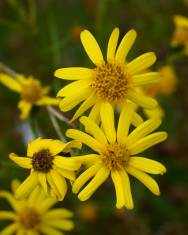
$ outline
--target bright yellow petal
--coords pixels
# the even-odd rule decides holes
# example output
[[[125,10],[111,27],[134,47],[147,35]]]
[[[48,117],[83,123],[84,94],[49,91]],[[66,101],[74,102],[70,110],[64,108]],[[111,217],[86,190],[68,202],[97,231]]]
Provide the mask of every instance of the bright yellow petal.
[[[79,169],[80,168],[80,164],[76,161],[70,157],[55,156],[53,162],[56,167],[61,168],[67,170],[74,171]]]
[[[144,112],[148,118],[155,118],[162,119],[163,118],[165,114],[161,106],[158,105],[155,109],[144,109]]]
[[[15,213],[8,211],[2,211],[1,209],[0,214],[0,220],[16,220],[17,216]]]
[[[80,35],[81,41],[85,50],[87,54],[91,60],[95,65],[98,65],[104,62],[103,56],[99,46],[96,40],[92,34],[87,30],[83,30]]]
[[[38,180],[42,188],[47,195],[48,189],[46,178],[46,175],[44,173],[38,172],[37,171],[38,179]]]
[[[85,80],[81,80],[73,82],[65,86],[57,93],[57,97],[61,97],[73,95],[79,90],[84,89],[89,87],[90,83],[91,82],[87,79],[83,79]]]
[[[88,117],[94,121],[94,122],[98,123],[98,121],[100,117],[100,111],[101,103],[100,102],[96,102],[96,103],[91,110]]]
[[[112,180],[115,188],[116,194],[116,206],[118,209],[123,207],[124,205],[124,190],[123,190],[121,177],[118,171],[112,171],[111,174]]]
[[[116,50],[119,36],[119,30],[120,29],[116,28],[112,31],[110,38],[108,42],[107,53],[107,61],[109,62],[113,60],[114,60]]]
[[[18,108],[19,108],[21,112],[20,117],[20,119],[24,120],[27,119],[30,113],[32,106],[33,105],[23,100],[21,100],[18,104]]]
[[[34,189],[37,186],[38,182],[37,173],[35,172],[31,172],[31,173],[27,178],[18,188],[15,193],[15,197],[18,199],[26,198]]]
[[[136,74],[145,70],[151,66],[151,65],[155,63],[156,59],[156,57],[154,53],[152,52],[149,52],[145,53],[136,58],[127,64],[126,68],[128,73],[132,75]]]
[[[71,118],[71,122],[78,118],[80,116],[87,110],[92,106],[94,105],[96,101],[96,97],[94,93],[90,95],[80,106],[77,110],[72,119]]]
[[[147,174],[141,171],[137,170],[137,169],[130,166],[129,167],[128,165],[126,169],[128,173],[136,178],[148,188],[152,193],[156,195],[160,195],[160,191],[157,183],[154,179]]]
[[[59,199],[61,201],[63,200],[66,194],[67,190],[67,184],[65,178],[63,177],[54,170],[51,170],[50,173],[56,186],[56,187],[58,190],[61,196]]]
[[[72,158],[76,161],[80,163],[81,164],[93,164],[97,162],[100,158],[100,155],[94,154],[87,154],[89,155],[77,156],[70,157]]]
[[[133,90],[129,90],[127,93],[127,98],[131,100],[133,102],[144,108],[148,109],[152,109],[156,108],[158,104],[156,100],[150,97],[146,96],[143,95],[138,92]]]
[[[94,177],[87,185],[79,194],[78,197],[81,201],[85,201],[90,198],[93,194],[107,179],[110,173],[110,171],[104,167],[103,167],[99,169]]]
[[[132,118],[132,125],[136,127],[143,123],[143,120],[141,116],[135,112],[134,111]]]
[[[73,193],[78,193],[83,186],[84,186],[86,182],[90,180],[97,172],[101,167],[101,163],[99,162],[96,163],[92,166],[83,172],[76,180],[73,185],[72,190]]]
[[[52,220],[48,220],[46,221],[48,225],[49,225],[55,228],[60,229],[67,231],[69,231],[73,229],[74,228],[74,224],[71,220],[61,219],[50,219]]]
[[[76,177],[74,172],[69,170],[62,169],[56,168],[54,168],[57,172],[58,173],[63,177],[68,179],[72,181],[75,181]]]
[[[138,86],[142,86],[150,84],[159,82],[162,78],[161,74],[157,72],[148,72],[150,73],[146,73],[138,75],[133,76],[132,83],[132,84],[134,87]]]
[[[140,139],[144,137],[152,132],[160,126],[161,122],[161,120],[159,119],[150,119],[146,121],[141,124],[135,129],[130,133],[126,140],[126,142],[125,142],[127,147],[128,147]]]
[[[89,135],[85,133],[78,130],[73,129],[69,129],[66,133],[66,136],[73,139],[77,140],[83,143],[91,148],[95,151],[99,153],[101,153],[104,149],[105,147],[101,144],[95,139]]]
[[[124,144],[128,135],[130,126],[132,120],[133,112],[134,114],[135,105],[131,103],[125,103],[125,104],[121,111],[119,118],[117,132],[117,139],[118,143],[123,144]]]
[[[63,233],[54,228],[50,226],[47,226],[45,223],[44,225],[39,227],[39,230],[43,233],[41,234],[48,235],[53,235],[51,234],[56,235],[63,235]]]
[[[123,190],[124,190],[124,194],[125,206],[129,209],[133,209],[134,205],[133,202],[131,190],[129,177],[126,171],[124,170],[122,170],[119,172],[121,177]]]
[[[11,235],[15,233],[15,232],[18,228],[18,224],[16,223],[12,223],[14,224],[9,225],[1,231],[1,235]]]
[[[53,197],[57,200],[61,201],[62,197],[57,187],[51,174],[51,170],[46,176],[47,176],[47,182],[49,186],[49,192],[51,197],[53,198]],[[48,207],[48,203],[50,206],[52,202],[53,204],[53,200],[51,203],[51,201],[47,202],[49,201],[46,201],[45,206],[46,208],[46,203]],[[40,209],[41,211],[41,207],[40,205]]]
[[[12,77],[6,74],[2,73],[0,73],[0,83],[1,83],[11,90],[12,90],[19,93],[22,91],[22,88],[20,84]]]
[[[70,67],[68,68],[62,68],[55,71],[55,77],[61,78],[65,80],[74,80],[85,79],[89,79],[92,75],[93,73],[91,69],[80,67]]]
[[[45,213],[44,216],[45,219],[58,219],[71,218],[73,217],[73,213],[70,211],[66,209],[62,208],[55,208],[57,209],[53,209]]]
[[[61,100],[59,105],[60,109],[62,112],[66,112],[70,110],[76,106],[77,105],[84,100],[88,98],[91,93],[91,90],[88,88],[80,90],[79,90],[73,95],[68,96],[64,98]]]
[[[37,101],[36,105],[40,105],[38,106],[44,105],[48,105],[46,106],[51,105],[55,105],[55,106],[59,105],[60,101],[60,99],[51,97],[49,96],[45,96],[43,97],[38,101]]]
[[[116,139],[116,132],[115,127],[114,112],[113,107],[108,103],[106,102],[101,104],[100,114],[102,125],[103,128],[107,138],[110,143],[115,143]]]
[[[81,142],[80,142],[76,140],[72,140],[74,141],[70,141],[66,143],[64,143],[64,146],[62,150],[64,152],[70,152],[72,148],[76,148],[81,149],[82,145]]]
[[[117,50],[115,59],[120,63],[124,63],[128,53],[129,53],[130,50],[136,38],[136,31],[132,29],[133,30],[128,31],[123,38]]]
[[[143,171],[147,173],[154,174],[164,174],[166,171],[166,169],[164,165],[159,162],[149,159],[141,157],[131,157],[129,161],[129,165],[133,167],[138,169],[139,170]]]
[[[92,121],[92,120],[85,116],[84,116],[80,118],[80,122],[84,125],[86,130],[93,135],[94,138],[99,142],[104,145],[108,144],[107,140],[103,132],[96,123]]]
[[[9,158],[21,167],[28,169],[31,169],[32,168],[31,159],[27,157],[21,157],[13,153],[12,152],[9,156]]]
[[[141,152],[142,152],[147,149],[163,141],[167,138],[167,133],[165,132],[155,132],[157,133],[153,133],[137,141],[132,143],[133,144],[128,147],[130,148],[128,148],[131,155],[135,155]]]

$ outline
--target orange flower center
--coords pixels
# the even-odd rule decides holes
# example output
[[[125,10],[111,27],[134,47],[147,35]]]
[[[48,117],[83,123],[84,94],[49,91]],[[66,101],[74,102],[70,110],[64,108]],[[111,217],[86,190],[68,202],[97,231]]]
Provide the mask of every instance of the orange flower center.
[[[39,214],[35,209],[31,208],[26,208],[19,214],[19,218],[18,218],[20,225],[26,229],[32,229],[36,227],[39,223],[40,222],[40,218]]]
[[[125,146],[115,143],[116,144],[111,144],[107,145],[106,149],[102,155],[102,160],[104,164],[108,169],[113,170],[119,170],[123,168],[124,168],[127,163],[129,159],[129,155],[128,151],[125,147]]]
[[[114,63],[107,63],[99,66],[94,69],[94,74],[93,81],[91,85],[91,87],[95,89],[97,95],[101,98],[110,102],[115,102],[120,100],[124,98],[129,87],[129,83],[131,76],[127,73],[125,71],[125,67]]]

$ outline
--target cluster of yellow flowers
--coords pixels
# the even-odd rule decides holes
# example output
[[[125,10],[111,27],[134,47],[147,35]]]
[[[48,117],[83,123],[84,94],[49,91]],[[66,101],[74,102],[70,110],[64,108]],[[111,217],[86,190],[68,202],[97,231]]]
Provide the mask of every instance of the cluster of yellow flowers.
[[[159,195],[160,191],[157,182],[148,174],[164,174],[166,170],[165,166],[158,162],[144,157],[139,156],[141,152],[167,139],[167,133],[162,131],[154,132],[161,125],[161,118],[160,107],[155,99],[157,95],[166,93],[167,84],[171,83],[171,89],[169,93],[173,92],[176,84],[176,78],[168,66],[157,72],[150,72],[149,68],[157,59],[153,52],[144,53],[131,61],[127,61],[127,56],[136,38],[136,33],[133,29],[126,33],[118,46],[119,29],[115,28],[111,34],[108,42],[106,59],[105,59],[97,42],[92,34],[87,29],[81,32],[81,41],[88,56],[94,64],[94,68],[75,67],[58,69],[55,73],[56,77],[73,82],[63,87],[58,93],[56,98],[47,96],[49,88],[41,86],[40,82],[31,77],[27,78],[18,74],[14,78],[4,73],[0,73],[0,82],[15,92],[20,93],[21,99],[18,106],[21,110],[21,119],[27,119],[33,105],[59,105],[61,112],[67,112],[77,107],[76,111],[72,118],[71,122],[80,117],[79,121],[83,126],[85,130],[67,129],[66,136],[74,140],[65,143],[60,140],[38,138],[29,143],[25,156],[19,156],[14,153],[10,153],[10,159],[21,167],[29,170],[30,174],[21,184],[13,182],[13,194],[0,190],[0,197],[6,198],[12,206],[15,212],[0,211],[0,219],[6,219],[14,221],[0,233],[4,235],[15,234],[24,235],[50,234],[58,235],[62,234],[59,230],[69,230],[73,228],[73,223],[69,219],[73,216],[70,211],[63,209],[54,209],[47,211],[58,201],[63,201],[67,191],[67,182],[71,183],[73,193],[78,194],[78,198],[82,201],[89,199],[93,194],[107,179],[111,177],[115,190],[116,198],[116,207],[132,209],[134,205],[132,197],[129,175],[133,176],[145,185],[154,195]],[[66,155],[73,148],[81,148],[83,143],[92,150],[88,154],[68,157]],[[149,119],[144,121],[138,111],[139,106],[143,108]],[[167,81],[160,82],[163,73],[167,73]],[[88,116],[81,116],[89,111]],[[151,88],[153,83],[158,83]]]

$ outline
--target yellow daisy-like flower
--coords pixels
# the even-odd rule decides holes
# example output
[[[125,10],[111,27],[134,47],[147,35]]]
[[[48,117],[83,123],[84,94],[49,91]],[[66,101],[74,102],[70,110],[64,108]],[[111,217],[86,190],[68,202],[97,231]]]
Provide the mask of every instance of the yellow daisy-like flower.
[[[140,181],[152,192],[156,195],[160,194],[158,185],[154,179],[150,177],[147,173],[154,174],[162,174],[166,172],[166,168],[160,163],[153,160],[137,156],[142,152],[152,146],[163,141],[167,138],[167,132],[160,132],[152,133],[162,122],[158,119],[150,119],[144,122],[136,128],[129,134],[130,125],[134,109],[133,105],[129,103],[122,110],[119,117],[118,125],[116,130],[114,122],[114,112],[112,106],[108,103],[103,103],[101,109],[101,117],[102,129],[88,117],[81,117],[80,121],[88,130],[91,135],[85,133],[78,130],[70,129],[67,132],[67,136],[73,139],[78,140],[85,144],[95,151],[96,153],[83,156],[77,156],[73,157],[79,162],[86,165],[88,169],[77,178],[73,185],[73,193],[77,193],[81,190],[77,197],[82,201],[88,200],[101,184],[105,182],[110,174],[115,188],[117,201],[116,205],[118,209],[124,206],[130,209],[133,209],[133,203],[128,173]],[[86,185],[89,180],[90,182]]]
[[[188,18],[180,15],[175,15],[174,18],[174,23],[176,28],[173,35],[172,42],[171,41],[172,46],[184,45],[185,47],[185,53],[188,54]]]
[[[37,235],[41,234],[46,235],[63,235],[62,230],[68,231],[73,229],[74,223],[70,220],[73,216],[72,212],[66,209],[62,208],[50,209],[53,205],[55,205],[57,201],[53,198],[46,197],[46,196],[39,186],[34,189],[30,195],[26,200],[17,200],[15,197],[14,192],[20,183],[14,180],[12,183],[13,193],[10,193],[6,191],[0,191],[0,197],[7,199],[11,206],[14,211],[6,211],[0,210],[0,220],[9,220],[13,222],[3,229],[0,234],[3,235],[14,235],[12,234],[21,235]]]
[[[20,118],[24,120],[25,119],[27,119],[34,104],[35,105],[39,106],[46,105],[58,105],[59,103],[59,99],[48,96],[47,95],[49,92],[49,87],[42,87],[40,81],[35,79],[31,76],[30,75],[27,79],[26,77],[22,75],[18,75],[14,78],[4,73],[0,73],[0,82],[11,90],[16,92],[20,94],[20,98],[21,98],[20,102],[18,103],[18,107],[21,111],[21,113]]]
[[[26,198],[39,184],[43,188],[44,192],[49,195],[55,197],[59,200],[63,200],[64,197],[67,191],[67,184],[65,178],[74,181],[75,179],[75,175],[74,171],[79,169],[80,164],[70,157],[66,157],[60,156],[61,152],[69,152],[71,148],[81,148],[81,143],[77,141],[73,141],[66,143],[58,140],[46,139],[37,138],[37,139],[28,144],[27,155],[26,157],[21,157],[13,153],[10,154],[10,158],[21,167],[31,170],[30,174],[26,180],[19,186],[15,194],[18,199]]]
[[[105,60],[97,42],[91,33],[87,30],[81,31],[81,41],[85,50],[89,57],[96,67],[92,69],[88,68],[78,67],[62,68],[55,71],[55,76],[67,80],[77,80],[63,88],[58,92],[57,96],[62,98],[60,102],[60,107],[61,111],[65,112],[70,110],[83,101],[82,103],[74,115],[72,120],[74,120],[84,113],[87,110],[92,107],[89,117],[97,121],[103,103],[107,102],[118,108],[124,106],[125,101],[129,100],[145,108],[151,109],[157,107],[157,102],[152,98],[138,94],[135,88],[148,84],[158,82],[161,78],[160,74],[156,72],[148,72],[144,73],[142,72],[152,65],[156,60],[155,54],[151,52],[145,53],[130,62],[125,61],[130,50],[136,38],[136,32],[132,29],[123,37],[117,49],[117,45],[119,36],[119,29],[115,28],[112,33],[109,40],[107,50],[107,63]]]

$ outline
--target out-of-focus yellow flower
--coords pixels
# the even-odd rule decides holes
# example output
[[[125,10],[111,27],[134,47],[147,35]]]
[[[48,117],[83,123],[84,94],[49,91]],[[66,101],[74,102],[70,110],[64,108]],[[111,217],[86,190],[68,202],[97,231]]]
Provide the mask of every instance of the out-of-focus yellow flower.
[[[75,179],[75,175],[74,171],[77,170],[81,166],[75,160],[70,157],[65,157],[58,155],[62,152],[69,152],[71,148],[81,148],[81,143],[77,141],[72,141],[65,143],[59,140],[45,139],[38,138],[30,143],[29,142],[26,157],[21,157],[13,153],[10,154],[10,158],[21,167],[31,170],[30,174],[27,178],[18,188],[15,193],[15,196],[19,199],[23,199],[27,197],[39,184],[45,193],[50,196],[55,197],[59,200],[63,200],[64,197],[67,191],[67,184],[65,178],[74,181]]]
[[[176,89],[178,81],[177,77],[172,67],[167,65],[162,67],[158,70],[160,73],[162,77],[161,81],[158,83],[154,85],[150,85],[146,86],[144,90],[146,94],[147,94],[154,97],[159,96],[169,96],[176,91]]]
[[[175,15],[174,18],[175,27],[176,27],[173,35],[172,42],[172,46],[184,45],[185,47],[185,53],[188,54],[188,18],[180,15]]]
[[[116,192],[116,207],[121,208],[125,206],[129,209],[133,209],[133,202],[129,178],[128,174],[129,174],[141,181],[148,189],[156,195],[160,195],[160,191],[157,182],[146,173],[155,174],[163,174],[166,172],[166,168],[160,163],[153,160],[137,156],[142,152],[152,146],[163,141],[167,138],[167,132],[158,132],[152,133],[161,123],[160,119],[149,119],[141,124],[131,132],[129,131],[132,117],[134,110],[134,106],[129,103],[123,108],[120,114],[116,131],[115,124],[114,111],[111,105],[107,102],[102,104],[101,111],[101,127],[100,127],[88,117],[81,117],[80,121],[91,134],[87,134],[79,130],[69,129],[66,134],[70,138],[77,140],[85,144],[89,147],[94,150],[94,154],[73,157],[80,163],[86,165],[86,170],[80,174],[73,184],[73,193],[78,193],[79,191],[78,197],[81,201],[85,201],[90,198],[97,189],[111,176]]]
[[[94,68],[74,67],[66,68],[62,68],[55,71],[55,76],[65,80],[72,80],[75,81],[65,86],[58,92],[57,96],[61,97],[60,106],[61,111],[65,112],[71,110],[82,102],[80,106],[77,110],[72,119],[74,120],[83,114],[86,110],[91,109],[89,116],[92,119],[96,121],[98,119],[102,104],[107,102],[115,107],[113,108],[123,107],[127,100],[131,101],[144,108],[152,109],[157,106],[157,101],[150,97],[138,94],[137,92],[137,88],[152,83],[158,82],[161,78],[160,74],[157,72],[149,72],[143,73],[143,71],[149,68],[156,60],[156,55],[152,52],[144,53],[128,63],[126,60],[129,52],[136,39],[136,31],[132,30],[128,31],[123,38],[118,47],[119,29],[115,28],[112,33],[108,42],[107,53],[107,59],[105,59],[97,42],[93,35],[87,30],[82,31],[80,36],[84,49],[95,66]]]
[[[15,197],[14,192],[20,183],[14,180],[12,183],[12,187],[13,193],[9,193],[8,191],[0,191],[0,197],[7,199],[11,206],[14,211],[6,211],[0,210],[0,220],[8,220],[12,222],[12,223],[3,229],[0,234],[3,235],[10,235],[14,234],[25,235],[37,235],[41,234],[48,235],[63,235],[62,230],[68,231],[73,229],[74,224],[70,219],[74,216],[72,212],[66,209],[62,208],[51,209],[51,207],[58,202],[53,198],[48,198],[44,193],[39,186],[34,189],[30,195],[26,200],[17,200]]]
[[[95,220],[97,218],[98,214],[98,209],[99,209],[95,203],[85,203],[87,204],[80,205],[79,209],[78,210],[78,215],[82,220],[91,221]]]
[[[22,75],[18,75],[14,78],[4,73],[0,73],[0,82],[11,90],[16,92],[20,94],[20,98],[21,98],[20,102],[18,103],[18,107],[21,111],[20,119],[27,119],[29,115],[33,105],[41,106],[44,105],[58,105],[60,101],[56,98],[54,98],[46,95],[49,93],[49,87],[42,87],[40,81],[35,79],[31,76],[30,75],[27,79],[26,77]]]

